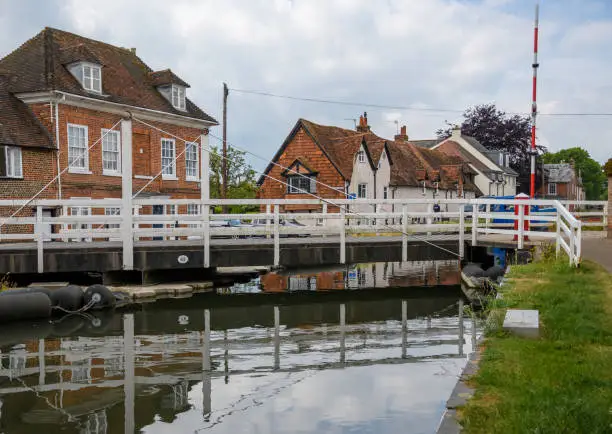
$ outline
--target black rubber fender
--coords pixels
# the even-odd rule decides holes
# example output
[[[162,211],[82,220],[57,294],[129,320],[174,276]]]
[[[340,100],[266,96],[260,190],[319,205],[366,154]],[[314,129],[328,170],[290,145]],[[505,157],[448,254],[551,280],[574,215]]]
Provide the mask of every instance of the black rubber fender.
[[[27,287],[29,288],[15,289],[11,289],[5,290],[0,292],[0,297],[5,296],[11,296],[21,294],[39,293],[43,293],[50,297],[51,290],[47,288],[41,287]]]
[[[105,286],[100,284],[96,284],[87,288],[84,295],[84,305],[88,306],[91,304],[91,309],[94,310],[109,309],[115,307],[116,301],[114,294]]]
[[[500,277],[504,275],[504,268],[498,265],[494,265],[486,270],[484,273],[484,276],[490,278],[490,279],[495,281],[496,280]]]
[[[45,293],[30,293],[18,294],[10,296],[0,297],[0,323],[5,323],[24,320],[49,318],[51,315],[51,300]]]
[[[480,277],[484,277],[485,272],[484,271],[481,267],[473,264],[468,264],[470,265],[465,266],[462,271],[466,276],[479,278]]]
[[[68,285],[68,286],[51,291],[50,297],[53,306],[72,312],[80,310],[84,304],[84,298],[82,289],[78,286],[74,285]]]

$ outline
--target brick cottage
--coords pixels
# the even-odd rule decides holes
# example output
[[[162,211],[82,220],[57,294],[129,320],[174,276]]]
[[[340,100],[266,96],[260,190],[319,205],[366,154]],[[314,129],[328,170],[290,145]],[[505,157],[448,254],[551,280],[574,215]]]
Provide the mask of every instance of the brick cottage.
[[[38,197],[50,199],[85,198],[121,198],[121,135],[118,127],[109,132],[121,119],[133,114],[165,132],[134,122],[132,127],[133,187],[135,193],[149,183],[138,197],[183,198],[200,198],[199,154],[197,145],[178,140],[174,136],[195,142],[218,122],[197,106],[186,96],[189,85],[170,70],[153,71],[136,54],[135,49],[126,49],[52,28],[45,29],[0,60],[0,199],[30,199],[44,188]],[[118,209],[92,210],[86,206],[66,210],[70,215],[86,215],[90,213],[117,213]],[[176,210],[159,207],[143,209],[142,213],[197,213],[195,209]],[[61,209],[47,209],[46,215],[58,215]],[[2,208],[3,216],[12,213],[12,209]],[[33,209],[27,208],[20,214],[31,215]]]

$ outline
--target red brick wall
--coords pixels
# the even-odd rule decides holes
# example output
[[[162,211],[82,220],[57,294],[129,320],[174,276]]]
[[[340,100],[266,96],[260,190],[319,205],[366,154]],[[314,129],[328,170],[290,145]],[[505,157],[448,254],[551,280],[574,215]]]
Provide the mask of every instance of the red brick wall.
[[[296,159],[301,158],[307,163],[312,171],[318,172],[317,181],[324,183],[333,187],[343,187],[345,183],[344,179],[309,135],[301,128],[287,146],[277,162],[282,167],[274,166],[268,174],[269,177],[286,182],[286,178],[281,175],[285,167],[289,167]],[[287,185],[266,177],[259,191],[259,197],[263,199],[315,199],[307,194],[287,194]],[[317,183],[317,196],[330,199],[343,199],[345,195]],[[317,206],[292,206],[288,205],[286,211],[309,210],[321,209]],[[329,212],[337,212],[330,208]]]
[[[92,174],[83,174],[64,172],[61,177],[63,198],[78,197],[101,198],[121,198],[121,177],[104,175],[102,168],[102,148],[100,140],[89,152],[89,170]],[[60,164],[60,170],[64,170],[68,164],[68,146],[67,129],[69,123],[88,126],[88,146],[92,146],[101,136],[103,128],[110,129],[122,118],[117,115],[60,104],[59,108]],[[161,171],[161,137],[172,138],[170,134],[165,134],[133,120],[132,126],[133,166],[134,175],[155,176]],[[151,183],[145,191],[166,194],[173,198],[199,198],[200,186],[197,182],[185,181],[185,155],[183,154],[176,160],[176,171],[178,180],[162,180],[160,176]],[[204,130],[182,127],[169,124],[149,122],[173,135],[190,140],[197,140]],[[42,123],[50,128],[51,135],[55,138],[55,129],[51,122],[48,104],[36,104],[31,107]],[[149,181],[134,178],[133,188],[134,194]],[[175,139],[177,156],[185,150],[185,142]],[[120,126],[114,128],[119,130]]]

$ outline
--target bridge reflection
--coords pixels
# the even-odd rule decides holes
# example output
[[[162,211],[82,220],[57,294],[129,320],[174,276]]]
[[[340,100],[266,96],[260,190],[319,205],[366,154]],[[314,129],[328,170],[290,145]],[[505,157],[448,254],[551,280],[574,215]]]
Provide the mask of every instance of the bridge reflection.
[[[339,301],[325,296],[287,301],[274,295],[260,295],[260,306],[217,306],[205,297],[201,300],[175,300],[163,308],[153,305],[140,311],[103,318],[103,329],[91,328],[91,320],[80,319],[80,328],[62,337],[50,335],[2,347],[0,373],[0,431],[30,433],[47,432],[112,433],[137,431],[157,421],[173,422],[182,412],[198,410],[203,424],[210,421],[214,400],[213,386],[248,376],[253,378],[280,373],[307,373],[358,366],[417,363],[421,361],[464,357],[465,331],[475,340],[471,319],[463,319],[463,303],[457,288],[429,288],[429,295],[408,288],[402,293],[386,292],[384,297],[363,296]]]

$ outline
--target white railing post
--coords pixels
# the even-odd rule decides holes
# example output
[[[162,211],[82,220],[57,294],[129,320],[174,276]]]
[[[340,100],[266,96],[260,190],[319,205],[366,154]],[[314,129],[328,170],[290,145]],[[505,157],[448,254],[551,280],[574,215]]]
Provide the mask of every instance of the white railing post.
[[[518,236],[518,249],[523,249],[524,247],[524,231],[525,211],[525,207],[522,205],[518,205],[519,207],[519,215]]]
[[[201,196],[201,207],[200,207],[202,227],[203,249],[203,258],[204,256],[203,265],[204,268],[210,268],[210,206],[208,202],[210,199],[210,157],[209,138],[208,133],[200,135],[201,149],[200,155],[201,165],[200,169],[201,173],[201,180],[200,184]]]
[[[278,203],[274,205],[274,266],[280,266],[280,230],[279,232],[280,226],[280,207]]]
[[[580,264],[581,260],[581,247],[582,227],[582,223],[578,220],[577,225],[575,232],[576,244],[576,254],[575,263],[577,267]]]
[[[408,258],[408,252],[407,254],[408,246],[408,208],[407,204],[402,204],[402,262],[407,262]]]
[[[341,224],[340,227],[340,263],[345,265],[346,261],[346,210],[345,205],[340,205]]]
[[[465,215],[465,205],[460,203],[459,208],[459,254],[461,259],[463,259],[465,255],[465,221],[464,223]]]
[[[491,204],[486,204],[485,207],[485,211],[487,215],[485,219],[485,227],[488,229],[490,226],[490,217],[489,215],[491,212],[492,207]]]
[[[265,226],[266,232],[266,238],[270,238],[271,221],[269,217],[269,215],[271,212],[271,206],[270,204],[266,204],[266,208],[265,211],[267,215],[266,220]]]
[[[560,254],[561,244],[561,218],[560,213],[558,207],[556,210],[556,257],[558,258]]]
[[[324,214],[323,221],[323,228],[326,230],[328,225],[327,222],[328,204],[327,203],[323,203],[322,210],[322,214]],[[323,238],[326,238],[326,236],[324,233]]]
[[[569,256],[569,263],[571,267],[574,263],[575,242],[575,232],[573,224],[569,224],[570,234],[570,243]]]
[[[68,216],[68,207],[64,205],[63,207],[62,205],[62,214],[60,214],[64,217]],[[67,223],[63,223],[61,226],[63,231],[65,231],[69,229],[69,225]],[[68,242],[70,241],[69,238],[65,238],[61,240],[64,242]]]
[[[37,245],[37,273],[44,273],[44,236],[43,231],[44,227],[43,222],[43,213],[42,206],[37,205],[36,210],[36,217],[35,234]]]
[[[473,204],[472,217],[472,246],[477,246],[477,241],[478,221],[478,210],[479,206],[477,202]]]
[[[122,205],[120,214],[122,218],[121,228],[123,267],[124,270],[133,270],[133,253],[134,242],[133,231],[133,217],[132,194],[132,123],[131,119],[121,119],[121,126],[122,172]]]
[[[123,344],[124,366],[124,416],[125,432],[134,432],[134,425],[136,392],[135,389],[135,345],[134,322],[134,314],[125,314],[123,317]]]
[[[427,206],[427,211],[428,215],[426,218],[426,223],[427,225],[431,225],[433,224],[433,220],[432,216],[433,212],[433,204],[431,203],[430,202]],[[430,231],[426,233],[428,234],[426,235],[431,236],[432,234],[432,232]]]

